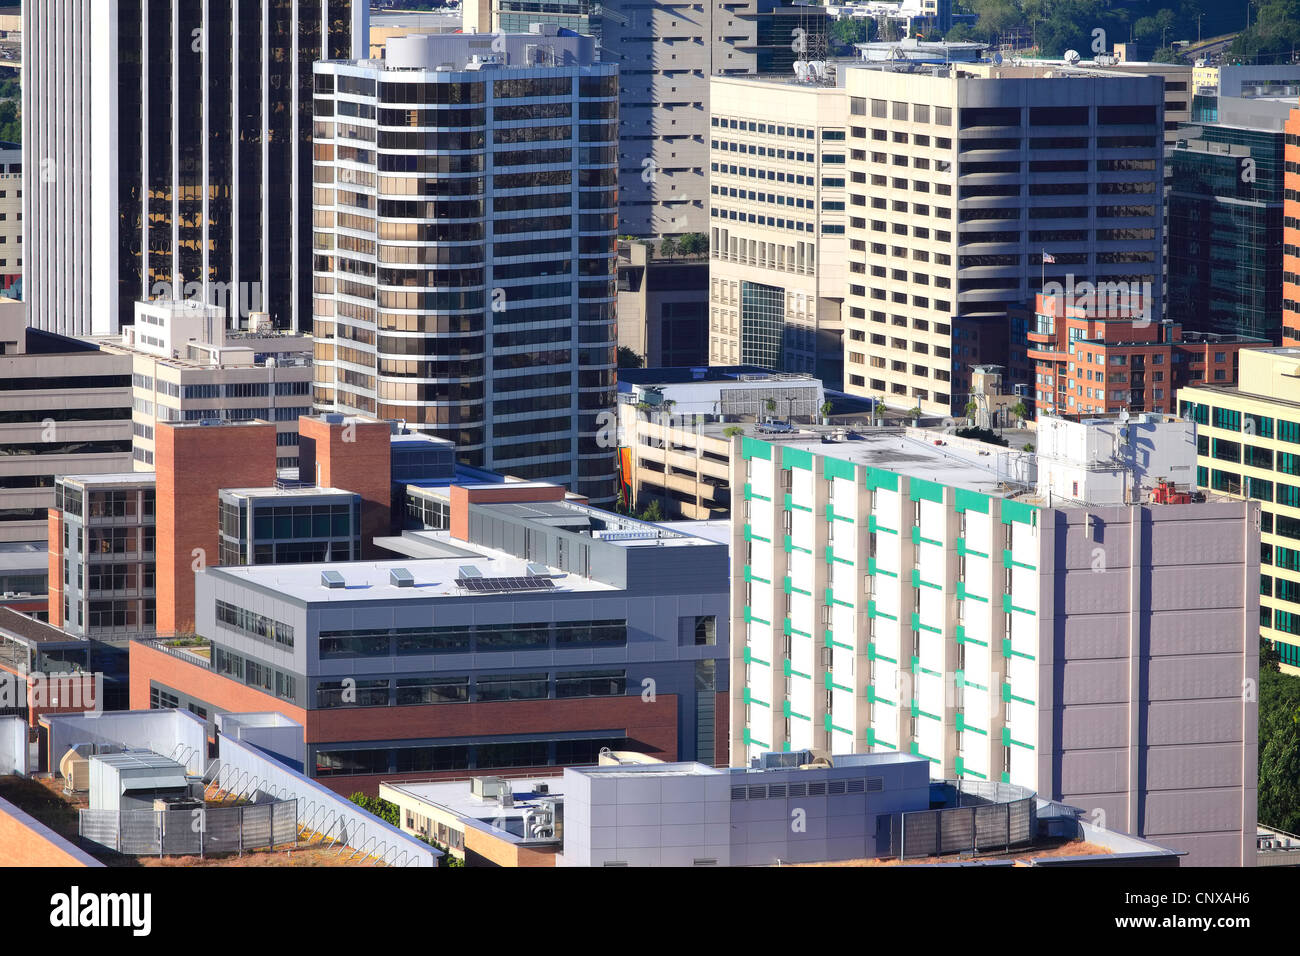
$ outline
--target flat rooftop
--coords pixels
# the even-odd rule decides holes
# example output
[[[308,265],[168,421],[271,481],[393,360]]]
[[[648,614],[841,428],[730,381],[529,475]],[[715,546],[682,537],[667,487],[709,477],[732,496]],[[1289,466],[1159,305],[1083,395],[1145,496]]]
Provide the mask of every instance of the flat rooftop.
[[[121,472],[115,473],[60,475],[60,480],[67,482],[74,482],[85,486],[152,485],[156,484],[156,474],[152,472]]]
[[[789,436],[756,435],[757,439],[784,448],[794,447],[810,453],[883,469],[912,477],[995,496],[1006,496],[1022,490],[1024,485],[1014,480],[1015,472],[1008,463],[1033,454],[986,444],[987,452],[954,442],[936,446],[935,441],[946,441],[946,437],[936,431],[934,441],[926,442],[896,433],[862,433],[856,438],[837,441],[806,433]]]
[[[502,807],[497,798],[479,798],[472,794],[469,780],[417,782],[413,783],[381,781],[381,786],[387,787],[415,800],[442,808],[483,829],[493,830],[513,838],[510,842],[518,842],[524,838],[524,812],[541,807],[544,800],[562,798],[563,775],[531,776],[510,780],[513,792],[513,806]],[[538,793],[535,786],[540,783],[549,787],[547,793]]]
[[[466,590],[456,583],[464,566],[473,565],[484,579],[535,577],[528,566],[535,563],[503,552],[458,541],[474,551],[472,555],[433,559],[406,559],[376,562],[317,563],[293,565],[268,565],[208,568],[203,573],[216,575],[238,582],[279,592],[287,598],[305,603],[342,603],[367,601],[419,600],[432,598],[546,596],[576,593],[617,593],[621,589],[582,576],[551,569],[551,587],[491,592]],[[399,587],[392,583],[391,571],[404,568],[415,578],[413,587]],[[338,572],[345,586],[333,588],[322,585],[322,572]]]
[[[310,485],[301,487],[273,487],[224,488],[220,491],[239,497],[250,498],[347,496],[352,497],[357,493],[334,487],[319,487]]]

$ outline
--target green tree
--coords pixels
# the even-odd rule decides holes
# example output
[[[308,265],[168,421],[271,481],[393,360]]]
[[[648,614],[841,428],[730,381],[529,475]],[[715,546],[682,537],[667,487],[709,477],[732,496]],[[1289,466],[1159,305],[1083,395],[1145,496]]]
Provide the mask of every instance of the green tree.
[[[644,364],[644,358],[628,346],[619,346],[617,350],[617,360],[618,368],[641,368]]]
[[[667,236],[662,239],[659,246],[659,254],[661,258],[675,258],[679,253],[679,248],[676,240],[671,236]]]
[[[976,400],[972,399],[965,404],[964,413],[967,418],[974,420],[978,412],[978,404]]]
[[[832,44],[842,49],[848,49],[854,44],[868,41],[869,28],[866,21],[856,18],[846,18],[837,20],[830,25],[829,36]]]
[[[1260,824],[1278,828],[1294,833],[1300,831],[1300,677],[1280,673],[1276,653],[1261,640],[1258,710],[1259,769],[1258,818]]]
[[[662,508],[658,499],[652,499],[648,506],[642,512],[640,516],[640,520],[648,522],[659,522],[664,520]]]
[[[399,826],[399,807],[395,804],[377,797],[371,797],[361,792],[355,792],[349,796],[349,800],[364,810],[395,826]]]
[[[694,257],[708,254],[708,238],[704,233],[686,233],[677,241],[677,247],[680,255]]]
[[[765,402],[765,408],[769,415],[773,415],[776,411],[777,407],[777,403],[775,399],[769,397]]]
[[[723,428],[723,436],[729,439],[739,435],[743,435],[744,431],[743,427],[735,425]]]

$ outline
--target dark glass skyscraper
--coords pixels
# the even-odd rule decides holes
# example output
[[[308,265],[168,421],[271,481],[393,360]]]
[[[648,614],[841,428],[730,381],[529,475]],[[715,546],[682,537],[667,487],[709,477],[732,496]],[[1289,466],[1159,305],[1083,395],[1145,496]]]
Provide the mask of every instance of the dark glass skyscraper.
[[[350,0],[163,0],[32,0],[24,4],[24,147],[34,161],[25,164],[26,290],[33,327],[70,334],[110,334],[132,321],[134,301],[164,294],[230,306],[246,301],[284,328],[311,329],[311,291],[299,277],[308,273],[311,231],[312,64],[319,59],[368,49],[367,4]]]
[[[1262,337],[1280,343],[1282,323],[1284,132],[1287,106],[1220,98],[1216,112],[1219,122],[1185,127],[1170,155],[1171,179],[1168,222],[1168,279],[1167,314],[1189,330]]]

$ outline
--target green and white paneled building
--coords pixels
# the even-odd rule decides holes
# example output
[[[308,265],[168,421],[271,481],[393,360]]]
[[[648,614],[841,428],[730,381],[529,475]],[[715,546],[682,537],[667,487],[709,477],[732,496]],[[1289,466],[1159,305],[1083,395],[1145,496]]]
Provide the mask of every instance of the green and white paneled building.
[[[1258,679],[1258,531],[1247,502],[1221,502],[1181,505],[1087,503],[1037,497],[1034,456],[952,439],[945,446],[883,433],[852,441],[734,439],[732,456],[733,528],[731,759],[738,766],[769,750],[912,753],[930,761],[932,777],[1011,782],[1106,816],[1108,823],[1190,852],[1189,861],[1238,866],[1254,856],[1256,719],[1244,682]]]

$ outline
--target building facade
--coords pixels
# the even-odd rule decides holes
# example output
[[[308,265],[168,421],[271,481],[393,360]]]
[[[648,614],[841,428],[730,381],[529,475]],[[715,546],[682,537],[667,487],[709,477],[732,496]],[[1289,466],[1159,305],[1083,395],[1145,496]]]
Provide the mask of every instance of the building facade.
[[[386,61],[325,62],[317,66],[318,99],[315,286],[316,408],[321,411],[375,415],[454,441],[465,463],[530,478],[562,481],[596,500],[613,500],[614,455],[596,443],[597,415],[612,407],[616,358],[614,247],[617,224],[617,70],[595,62],[591,38],[558,36],[552,33],[507,36],[498,52],[490,35],[415,36],[388,40]]]
[[[337,489],[311,486],[285,487],[283,482],[279,488],[222,489],[219,494],[219,563],[223,566],[262,564],[286,564],[359,560],[361,556],[361,495]]]
[[[49,623],[84,640],[120,641],[154,632],[156,617],[155,557],[156,553],[155,481],[152,474],[131,473],[58,477],[55,487],[55,502],[49,513]]]
[[[864,67],[848,69],[848,286],[845,301],[845,390],[851,394],[884,398],[890,405],[944,415],[963,407],[970,391],[969,369],[976,364],[1021,365],[1025,343],[1011,341],[1007,312],[1053,282],[1113,282],[1140,289],[1151,301],[1152,315],[1161,316],[1164,89],[1162,77],[1058,76],[968,75],[956,66],[923,74]]]
[[[619,66],[620,103],[618,172],[620,233],[641,236],[707,232],[709,226],[707,125],[710,108],[710,77],[721,74],[788,73],[801,50],[814,50],[826,35],[828,19],[820,8],[800,6],[785,0],[760,0],[652,5],[617,0],[607,3],[579,0],[540,4],[526,0],[469,0],[463,5],[466,31],[482,33],[528,32],[534,23],[544,23],[595,36],[601,61]]]
[[[1033,320],[1028,333],[1028,356],[1035,364],[1035,403],[1039,415],[1103,415],[1127,412],[1174,412],[1176,390],[1193,383],[1234,384],[1238,378],[1239,352],[1245,348],[1268,346],[1269,340],[1228,334],[1183,331],[1183,325],[1167,320],[1152,323],[1140,301],[1094,289],[1086,295],[1036,295]]]
[[[632,242],[619,244],[617,318],[619,347],[630,349],[640,357],[645,368],[699,366],[708,365],[708,323],[707,310],[709,263],[707,259],[681,256],[665,259],[651,253],[653,248],[645,243]]]
[[[845,88],[802,80],[793,73],[787,77],[714,77],[710,90],[710,192],[709,363],[724,365],[749,364],[772,370],[813,374],[839,389],[844,359],[841,312],[847,283],[846,192],[848,99]]]
[[[1281,342],[1283,285],[1284,131],[1290,103],[1217,97],[1216,121],[1185,126],[1169,156],[1171,186],[1168,199],[1168,310],[1190,330],[1260,337]]]
[[[0,248],[0,288],[7,291],[13,289],[16,282],[20,290],[23,271],[23,202],[22,149],[20,145],[0,142]]]
[[[198,574],[199,632],[212,640],[211,668],[184,662],[141,643],[132,646],[133,704],[146,707],[151,686],[204,708],[208,713],[276,710],[303,726],[308,774],[341,793],[376,790],[381,775],[430,778],[483,770],[522,772],[545,766],[594,763],[601,747],[716,763],[725,759],[727,673],[727,547],[564,500],[562,487],[525,483],[453,486],[450,532],[440,538],[446,558],[324,565],[208,569]]]
[[[240,331],[224,329],[224,313],[219,308],[188,301],[165,300],[136,304],[134,325],[125,328],[121,335],[94,339],[103,351],[124,357],[130,362],[132,403],[132,459],[136,470],[149,471],[155,467],[156,430],[160,422],[237,421],[262,420],[275,423],[278,468],[293,468],[298,464],[299,418],[311,413],[312,338],[264,328]]]
[[[0,300],[0,542],[46,542],[48,509],[53,503],[56,475],[122,472],[131,468],[131,360],[81,341],[25,327],[25,303]]]
[[[162,293],[208,303],[252,299],[281,328],[310,330],[311,182],[313,102],[312,65],[316,59],[366,55],[368,3],[345,0],[289,0],[273,4],[232,0],[156,3],[139,0],[41,0],[23,5],[23,145],[37,161],[25,166],[23,208],[29,249],[26,284],[32,327],[74,335],[111,335],[133,320],[133,303]]]
[[[1235,387],[1207,384],[1182,388],[1178,392],[1179,413],[1197,423],[1198,485],[1208,492],[1260,503],[1260,590],[1259,633],[1278,651],[1284,672],[1300,674],[1300,448],[1300,391],[1294,378],[1300,367],[1300,349],[1286,348],[1242,351],[1239,384]]]
[[[743,763],[767,750],[815,748],[833,752],[910,752],[930,760],[932,777],[1008,782],[1104,815],[1109,823],[1188,852],[1192,864],[1251,865],[1254,858],[1256,705],[1242,682],[1258,680],[1257,506],[1241,503],[1052,505],[1032,494],[1008,492],[1032,474],[1032,456],[962,454],[955,443],[938,453],[928,442],[890,437],[833,445],[739,439],[733,451],[733,486],[746,489],[733,517],[732,662],[732,763]]]

